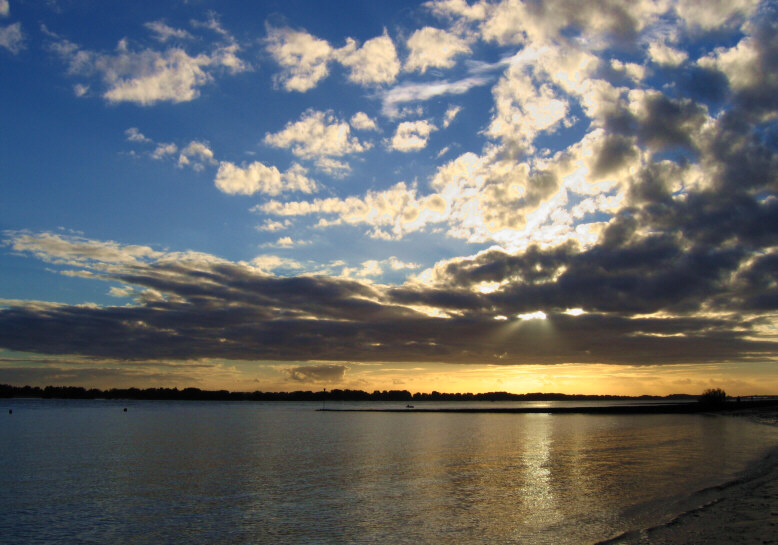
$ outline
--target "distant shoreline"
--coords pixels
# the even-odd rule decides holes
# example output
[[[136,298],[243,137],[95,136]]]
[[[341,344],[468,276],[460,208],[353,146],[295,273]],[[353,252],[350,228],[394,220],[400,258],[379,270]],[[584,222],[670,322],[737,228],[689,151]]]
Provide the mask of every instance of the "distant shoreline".
[[[662,403],[639,405],[586,406],[564,407],[501,407],[417,408],[413,407],[399,408],[321,408],[316,410],[322,412],[390,412],[413,413],[480,413],[503,414],[526,414],[535,413],[558,414],[692,414],[718,412],[724,413],[742,411],[755,411],[778,408],[778,398],[769,400],[737,401],[729,401],[716,405],[695,402],[677,403]]]
[[[778,408],[778,396],[762,399],[738,398],[715,404],[699,402],[696,395],[680,394],[665,396],[622,396],[545,393],[512,394],[507,392],[471,393],[411,393],[405,390],[364,392],[359,390],[348,390],[276,392],[230,392],[225,390],[211,391],[194,388],[158,388],[140,389],[136,388],[103,390],[69,386],[23,387],[0,384],[0,398],[81,399],[172,401],[275,401],[320,402],[324,405],[316,411],[333,412],[392,412],[415,413],[491,413],[514,414],[542,413],[553,414],[659,414],[727,413]],[[544,407],[508,407],[490,404],[493,402],[546,402],[550,401],[585,402],[597,401],[599,405],[584,405]],[[414,403],[426,402],[466,402],[489,403],[489,406],[415,407]],[[366,406],[325,407],[327,402],[365,402]],[[405,407],[379,407],[367,405],[371,402],[393,402],[406,403]],[[601,403],[610,401],[636,403],[607,405]]]
[[[406,390],[389,390],[369,392],[360,390],[338,389],[315,391],[269,392],[256,391],[252,392],[232,392],[225,390],[202,390],[198,388],[145,388],[114,388],[105,390],[72,386],[14,386],[7,384],[0,384],[0,398],[24,397],[29,398],[86,399],[189,400],[241,401],[245,400],[254,401],[380,401],[413,402],[431,401],[446,402],[551,401],[695,401],[697,396],[686,394],[673,394],[666,396],[637,396],[546,393],[541,392],[518,394],[506,392],[469,393],[443,393],[435,391],[428,393],[412,393]]]

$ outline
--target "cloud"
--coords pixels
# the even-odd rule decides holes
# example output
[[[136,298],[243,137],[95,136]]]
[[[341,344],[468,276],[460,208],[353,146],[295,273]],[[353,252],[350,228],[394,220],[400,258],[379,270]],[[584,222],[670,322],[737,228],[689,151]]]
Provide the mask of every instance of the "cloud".
[[[754,306],[745,306],[770,283],[774,254],[754,259],[742,244],[712,250],[700,240],[691,248],[679,238],[678,222],[654,234],[641,234],[634,218],[623,216],[609,226],[598,246],[583,250],[571,242],[545,249],[535,246],[513,253],[493,248],[474,256],[440,262],[433,270],[402,286],[383,286],[356,280],[322,276],[274,277],[261,269],[297,265],[260,257],[253,263],[234,263],[205,254],[156,252],[149,248],[41,233],[6,233],[6,243],[19,253],[29,253],[58,266],[77,265],[95,273],[94,279],[158,293],[160,297],[141,299],[132,306],[112,307],[60,305],[8,302],[0,311],[0,347],[40,354],[67,354],[104,358],[127,358],[126,344],[132,340],[131,361],[184,361],[202,358],[290,361],[441,361],[451,363],[605,363],[650,364],[749,361],[774,357],[777,343],[760,329],[762,321]],[[742,243],[755,238],[749,230],[761,220],[757,217],[734,234]],[[773,312],[778,299],[761,299],[758,313]],[[544,312],[546,320],[520,320],[519,315]],[[477,289],[485,282],[497,286],[487,290]],[[764,213],[777,204],[759,204]],[[583,313],[568,314],[570,308],[581,308]],[[382,266],[365,262],[368,269]]]
[[[175,143],[156,142],[142,133],[135,126],[125,130],[126,140],[139,145],[149,144],[154,146],[153,151],[148,152],[150,157],[157,160],[163,160],[178,154],[177,165],[179,168],[188,167],[198,172],[202,171],[208,166],[213,166],[217,164],[213,152],[210,148],[208,143],[200,141],[191,141],[186,145],[181,148]]]
[[[275,166],[268,166],[258,161],[242,167],[230,162],[221,161],[214,182],[217,188],[223,192],[229,194],[252,195],[258,193],[274,196],[283,192],[292,191],[307,193],[314,193],[318,187],[316,182],[307,177],[307,170],[299,164],[295,164],[282,174]]]
[[[274,232],[286,229],[291,225],[291,222],[288,220],[281,222],[270,219],[266,219],[263,225],[257,227],[257,229],[261,231]]]
[[[204,21],[196,20],[190,20],[190,25],[194,28],[205,28],[214,32],[220,35],[228,41],[233,42],[234,40],[228,31],[224,28],[215,12],[211,11],[208,14],[208,19]]]
[[[407,262],[404,262],[393,256],[388,259],[389,266],[392,270],[415,269],[419,268],[420,266],[419,264]]]
[[[123,358],[131,341],[139,359],[189,361],[207,358],[293,362],[300,380],[316,380],[307,362],[379,361],[511,364],[546,363],[616,363],[631,364],[776,362],[775,318],[778,307],[778,228],[778,157],[776,139],[778,33],[772,6],[737,0],[707,13],[700,3],[598,0],[590,4],[558,0],[543,2],[443,0],[424,5],[450,25],[444,31],[476,49],[476,37],[519,52],[495,63],[464,61],[464,79],[401,84],[375,93],[386,116],[399,117],[405,108],[417,116],[398,124],[386,148],[410,151],[426,148],[431,131],[448,126],[461,110],[453,105],[433,123],[417,111],[423,101],[464,93],[478,85],[494,84],[491,109],[483,108],[480,151],[453,140],[440,153],[460,148],[466,151],[411,183],[368,180],[358,195],[339,185],[322,198],[279,199],[284,192],[313,193],[318,187],[305,167],[337,177],[350,172],[345,157],[372,149],[350,131],[377,129],[375,121],[362,111],[347,119],[328,111],[308,110],[277,132],[264,134],[266,145],[292,152],[306,167],[295,163],[285,172],[261,162],[220,162],[214,185],[226,193],[269,196],[251,210],[262,215],[258,229],[271,233],[276,247],[291,248],[302,243],[292,221],[307,215],[317,234],[336,224],[382,242],[439,235],[478,245],[471,256],[447,257],[419,272],[415,264],[384,256],[305,273],[310,264],[270,255],[239,263],[207,254],[179,253],[55,233],[5,232],[5,244],[11,253],[39,258],[52,271],[87,282],[108,282],[108,293],[133,296],[132,305],[106,306],[0,300],[0,346],[8,349],[99,358]],[[361,86],[392,82],[396,51],[387,33],[360,46],[352,39],[340,51],[307,33],[282,29],[284,37],[270,35],[266,44],[282,68],[276,82],[288,90],[308,90],[327,76],[330,63],[348,59],[346,74]],[[133,127],[124,136],[157,156],[191,166],[216,162],[209,145],[197,140],[158,144]],[[75,74],[105,76],[97,54],[60,39],[55,45]],[[196,54],[179,49],[209,79],[228,67],[233,50],[222,46]],[[427,54],[431,43],[420,41],[405,64],[433,73],[458,57]],[[165,72],[168,52],[125,45],[109,59],[141,65],[145,54]],[[404,283],[380,284],[392,274],[411,274]],[[141,72],[123,68],[127,82]],[[205,83],[187,87],[197,93]]]
[[[398,126],[390,144],[391,149],[404,152],[416,151],[425,148],[430,134],[438,128],[428,120],[420,120],[412,122],[401,122]]]
[[[366,113],[360,111],[353,115],[350,120],[351,126],[358,130],[371,131],[379,130],[374,119],[370,118]]]
[[[18,54],[25,47],[24,42],[24,36],[21,29],[21,25],[19,22],[6,26],[0,26],[0,47],[4,47],[14,54]]]
[[[552,86],[544,83],[537,84],[528,72],[528,66],[521,63],[514,63],[493,89],[495,105],[495,114],[487,131],[487,135],[525,146],[530,145],[539,132],[550,130],[565,118],[569,108],[567,100],[558,94]]]
[[[289,236],[284,236],[279,238],[278,238],[276,242],[272,243],[263,244],[262,247],[290,248],[294,247],[296,245],[305,244],[305,242],[296,242]]]
[[[689,25],[697,26],[706,30],[715,29],[735,20],[743,20],[754,11],[759,4],[759,0],[737,0],[733,1],[719,0],[712,0],[703,4],[690,0],[680,0],[674,4],[675,12]]]
[[[315,165],[317,169],[335,178],[342,178],[350,174],[351,170],[350,164],[327,157],[321,157],[316,160]]]
[[[278,238],[275,242],[270,242],[262,244],[261,247],[268,247],[275,248],[288,249],[301,246],[306,246],[312,242],[309,240],[295,240],[288,236],[283,236]]]
[[[211,165],[217,164],[212,151],[205,142],[191,141],[186,147],[181,150],[178,161],[178,167],[189,166],[195,170],[200,171],[204,169],[206,164]]]
[[[404,67],[407,71],[418,71],[424,74],[428,68],[451,68],[455,65],[454,57],[471,52],[470,48],[466,41],[444,30],[431,27],[425,27],[414,32],[408,39],[406,44],[410,51]]]
[[[149,143],[153,141],[148,138],[140,132],[138,128],[132,127],[125,131],[126,136],[128,141],[142,143]]]
[[[665,65],[676,66],[681,64],[687,60],[688,56],[686,52],[676,49],[664,42],[656,41],[650,43],[648,49],[649,58],[654,62],[661,65]]]
[[[360,85],[384,84],[393,82],[400,70],[400,65],[393,42],[385,32],[383,35],[366,41],[361,47],[357,47],[356,43],[353,39],[349,38],[346,45],[335,52],[335,58],[342,64],[350,69],[349,80]]]
[[[732,47],[719,47],[698,60],[698,65],[710,71],[717,71],[725,76],[734,95],[733,100],[735,107],[730,119],[735,119],[745,116],[756,121],[765,121],[774,117],[778,102],[775,95],[778,90],[778,76],[776,72],[778,53],[776,10],[773,5],[761,11],[744,26],[748,33]]]
[[[332,113],[313,110],[309,110],[303,113],[299,121],[287,123],[284,129],[276,133],[266,133],[264,140],[265,144],[281,148],[291,148],[292,153],[302,158],[311,159],[341,156],[354,153],[360,153],[370,148],[370,144],[361,142],[355,137],[351,136],[349,124],[336,118]]]
[[[486,17],[487,7],[486,2],[476,2],[471,5],[464,0],[433,0],[429,2],[425,2],[424,6],[439,16],[456,17],[460,17],[470,21],[478,21]]]
[[[202,68],[211,64],[211,59],[205,56],[191,57],[183,50],[173,49],[161,53],[148,50],[136,53],[127,51],[120,46],[118,54],[112,57],[104,56],[95,60],[94,68],[103,73],[104,80],[109,88],[103,95],[109,102],[134,102],[144,105],[151,105],[159,101],[185,102],[195,99],[199,94],[198,88],[208,82],[210,77]]]
[[[177,29],[170,27],[161,20],[148,22],[143,25],[155,34],[155,38],[162,43],[174,38],[184,40],[193,39],[193,36],[188,32],[182,29]]]
[[[446,202],[439,196],[419,197],[415,188],[410,188],[402,182],[384,191],[368,191],[364,198],[357,197],[317,199],[310,201],[292,201],[288,202],[270,201],[258,207],[258,211],[282,217],[291,217],[309,215],[336,216],[338,221],[353,225],[365,224],[371,227],[370,235],[376,238],[400,238],[406,233],[422,229],[428,222],[435,222],[445,220]],[[389,234],[382,229],[390,228]]]
[[[342,269],[341,276],[346,277],[366,278],[371,277],[377,277],[384,274],[384,268],[387,267],[394,271],[398,271],[408,269],[418,269],[420,266],[414,263],[407,263],[400,260],[397,257],[393,256],[383,260],[367,260],[361,263],[361,267],[345,267]]]
[[[157,159],[162,159],[167,156],[172,155],[178,152],[178,146],[173,143],[158,143],[152,153],[152,158]]]
[[[212,81],[216,72],[221,69],[233,74],[247,70],[248,66],[235,55],[239,48],[235,43],[215,45],[210,52],[191,55],[181,48],[173,47],[160,51],[148,48],[135,51],[126,39],[120,40],[113,54],[86,50],[71,42],[59,38],[49,47],[69,64],[69,74],[87,77],[97,75],[101,77],[105,90],[101,96],[110,102],[130,102],[145,106],[149,106],[165,101],[176,103],[192,101],[199,96],[201,87]],[[151,22],[155,29],[161,27]]]
[[[322,364],[311,366],[300,366],[288,368],[283,370],[291,380],[298,382],[312,382],[335,383],[343,381],[346,373],[349,368],[341,364]]]
[[[128,286],[124,286],[120,287],[112,286],[109,290],[109,295],[122,298],[131,296],[134,292],[133,288]]]
[[[484,19],[487,13],[487,4],[483,2],[476,2],[471,5],[465,0],[432,0],[423,5],[439,16],[456,17],[460,17],[470,21],[476,21]]]
[[[283,69],[282,73],[276,76],[276,81],[288,91],[306,92],[317,85],[319,81],[329,75],[328,64],[334,52],[328,42],[317,38],[306,32],[293,30],[288,28],[276,28],[270,27],[267,34],[266,47],[275,60]]]
[[[569,0],[550,0],[540,3],[528,3],[517,0],[503,0],[489,7],[487,15],[480,25],[480,30],[483,40],[494,41],[501,45],[514,44],[537,44],[550,43],[563,38],[564,30],[573,27],[591,44],[597,47],[603,47],[609,42],[622,43],[634,41],[642,30],[656,21],[667,11],[667,3],[650,0],[639,0],[630,3],[629,9],[621,1],[599,0],[582,7],[580,3]]]
[[[298,270],[303,268],[303,266],[299,261],[289,258],[266,254],[257,257],[251,260],[251,265],[264,272],[270,273],[269,272],[281,269],[290,270]]]
[[[368,40],[360,47],[353,38],[347,38],[344,46],[338,49],[333,48],[329,43],[306,32],[283,28],[269,27],[265,47],[282,69],[273,79],[287,91],[305,92],[313,88],[323,79],[329,75],[329,63],[338,62],[349,70],[348,77],[349,81],[361,85],[379,85],[393,82],[400,70],[400,64],[393,41],[385,31],[383,35]]]
[[[460,106],[450,106],[446,111],[444,115],[443,123],[443,128],[447,128],[453,121],[462,109]]]
[[[25,231],[4,231],[4,243],[16,252],[30,253],[39,259],[50,263],[72,265],[80,265],[100,263],[121,264],[136,264],[160,257],[162,254],[147,246],[123,245],[110,241],[96,241],[79,237],[67,236],[51,233],[33,233]]]
[[[521,161],[508,156],[499,146],[482,156],[466,153],[442,165],[429,183],[429,193],[420,192],[418,188],[401,183],[383,191],[370,191],[363,197],[336,198],[286,202],[271,201],[262,205],[261,211],[284,217],[311,215],[320,216],[318,226],[323,228],[335,224],[365,225],[369,227],[368,235],[375,238],[396,239],[436,224],[446,225],[448,235],[475,243],[496,242],[508,248],[517,249],[534,244],[551,245],[569,239],[587,247],[594,244],[605,224],[595,219],[598,214],[610,215],[617,212],[627,198],[627,185],[616,181],[641,165],[642,156],[637,145],[638,137],[612,137],[599,128],[566,152],[541,161]],[[668,114],[667,135],[648,123],[640,130],[661,150],[661,142],[682,142],[683,132],[673,132],[673,116]],[[674,191],[695,185],[700,178],[698,170],[690,168],[674,172]],[[409,126],[409,145],[413,143],[413,121]],[[684,114],[676,117],[680,126],[687,124]],[[575,206],[569,206],[572,194],[581,201]]]
[[[492,79],[482,76],[471,76],[460,80],[453,81],[443,80],[427,83],[406,83],[398,85],[380,94],[382,101],[382,113],[388,117],[397,117],[399,113],[398,106],[405,103],[424,101],[440,96],[464,94],[474,87],[486,85]]]

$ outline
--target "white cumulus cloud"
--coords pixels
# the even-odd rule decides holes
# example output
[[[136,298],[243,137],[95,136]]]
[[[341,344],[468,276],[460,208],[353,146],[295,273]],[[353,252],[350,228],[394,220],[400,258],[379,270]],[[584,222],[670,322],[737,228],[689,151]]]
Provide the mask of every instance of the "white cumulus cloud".
[[[157,159],[161,159],[167,156],[175,154],[178,150],[178,146],[174,143],[158,143],[155,149],[152,153],[152,158]]]
[[[133,49],[125,38],[120,40],[114,52],[110,53],[97,52],[83,49],[76,44],[60,38],[49,47],[67,62],[70,74],[88,77],[96,75],[100,76],[105,87],[102,97],[111,102],[131,102],[141,105],[148,106],[165,101],[177,103],[191,101],[199,96],[201,88],[213,79],[214,73],[220,69],[232,74],[247,70],[248,66],[237,56],[238,46],[233,43],[215,46],[210,52],[191,55],[179,46],[160,51],[151,48]],[[156,23],[150,23],[158,31],[161,27]]]
[[[400,65],[394,44],[389,35],[385,33],[381,36],[376,37],[365,42],[362,47],[358,47],[353,39],[349,38],[346,45],[336,52],[336,57],[342,64],[350,69],[349,80],[362,85],[389,83],[393,82],[400,70]]]
[[[187,166],[191,166],[194,170],[199,171],[204,170],[205,164],[216,165],[213,152],[204,142],[192,141],[186,147],[181,150],[178,161],[179,167]]]
[[[293,30],[288,28],[269,28],[267,39],[267,49],[283,70],[275,79],[288,91],[305,92],[316,86],[319,81],[327,76],[329,72],[328,65],[334,51],[327,41],[318,38],[306,32]]]
[[[263,254],[251,260],[250,264],[264,272],[268,272],[280,269],[302,269],[303,265],[299,261],[289,258],[268,254]]]
[[[404,152],[416,151],[424,148],[427,144],[429,135],[438,128],[428,120],[403,122],[399,124],[394,135],[391,140],[391,149]]]
[[[288,123],[283,130],[276,133],[267,133],[264,139],[265,143],[274,147],[290,149],[296,155],[307,159],[329,157],[363,152],[370,148],[370,144],[361,142],[351,135],[348,122],[337,119],[332,113],[313,110],[307,110],[298,121]]]
[[[364,112],[359,111],[350,118],[350,123],[355,129],[368,131],[369,130],[377,130],[378,128],[375,121],[371,118]]]
[[[406,42],[410,52],[405,64],[405,70],[410,71],[417,70],[423,74],[428,68],[449,68],[455,65],[455,56],[471,52],[470,48],[466,41],[459,37],[444,30],[431,27],[425,27],[414,32]]]
[[[258,161],[242,167],[230,162],[222,161],[219,166],[214,183],[218,189],[225,193],[231,194],[252,195],[256,193],[261,193],[273,196],[289,191],[296,191],[304,193],[314,193],[317,189],[316,182],[307,177],[307,170],[300,165],[295,164],[282,174],[276,166],[268,166]]]
[[[676,49],[664,42],[657,41],[650,43],[647,51],[650,59],[657,64],[675,66],[682,64],[688,57],[686,52]]]
[[[351,172],[351,168],[348,163],[328,157],[321,157],[316,160],[315,165],[317,169],[335,178],[342,178],[346,176]]]

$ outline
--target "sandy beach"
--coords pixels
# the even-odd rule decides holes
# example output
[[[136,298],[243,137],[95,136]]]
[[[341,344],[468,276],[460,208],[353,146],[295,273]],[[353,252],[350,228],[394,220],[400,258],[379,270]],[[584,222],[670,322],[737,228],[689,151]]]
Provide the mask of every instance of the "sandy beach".
[[[699,494],[701,505],[678,516],[665,524],[627,534],[601,543],[624,545],[639,545],[712,544],[727,545],[778,544],[778,449],[772,452],[764,467],[753,476],[709,490]],[[778,426],[778,410],[754,412],[744,412],[736,416],[722,416],[726,418],[749,418],[767,425]]]

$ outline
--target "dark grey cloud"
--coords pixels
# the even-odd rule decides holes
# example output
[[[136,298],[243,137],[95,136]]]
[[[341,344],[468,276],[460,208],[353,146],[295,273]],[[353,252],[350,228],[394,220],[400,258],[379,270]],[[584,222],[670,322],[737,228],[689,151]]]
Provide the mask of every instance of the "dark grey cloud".
[[[668,80],[675,82],[677,90],[680,95],[705,105],[714,110],[721,107],[730,94],[729,84],[725,75],[717,70],[693,65],[685,65],[685,66],[664,70]]]
[[[613,134],[606,136],[600,148],[596,152],[597,158],[593,166],[593,176],[597,178],[607,176],[620,168],[630,161],[636,158],[638,154],[638,149],[635,144],[634,139],[620,135]]]
[[[736,102],[742,110],[756,115],[773,112],[778,108],[778,7],[772,1],[764,4],[753,22],[753,28],[752,35],[757,55],[755,70],[760,75],[754,84],[738,91],[736,95]]]
[[[15,306],[0,311],[0,346],[13,350],[46,354],[66,354],[137,361],[195,360],[199,358],[292,361],[411,361],[519,363],[598,362],[639,364],[743,360],[774,353],[778,343],[754,339],[755,318],[709,318],[689,315],[670,318],[636,318],[634,314],[652,310],[698,308],[700,293],[716,292],[715,285],[721,281],[720,269],[732,271],[734,258],[680,253],[670,240],[652,240],[648,243],[579,252],[571,245],[546,251],[537,248],[516,256],[493,251],[446,269],[453,279],[446,288],[378,288],[333,278],[285,279],[250,273],[245,267],[201,264],[201,268],[174,266],[175,280],[165,283],[167,268],[149,265],[146,275],[134,266],[137,285],[151,285],[169,295],[167,301],[148,302],[129,307]],[[496,279],[525,274],[499,293],[481,294],[462,288],[474,279]],[[300,366],[294,376],[324,380],[345,370],[338,367]],[[767,261],[740,282],[753,292],[770,279]],[[405,305],[425,305],[459,313],[449,318],[431,317],[408,309]],[[522,321],[514,313],[539,309],[550,312],[547,320]],[[560,312],[569,305],[588,309],[592,313],[574,317]],[[568,269],[554,281],[548,280],[558,272],[562,262]],[[370,303],[361,299],[366,293],[379,299]],[[495,320],[495,314],[507,314],[508,320]],[[654,265],[654,275],[645,272]]]
[[[180,385],[189,386],[199,384],[199,377],[193,371],[197,365],[179,365],[172,369],[166,367],[162,370],[139,369],[131,365],[125,366],[116,362],[109,362],[101,366],[85,366],[83,362],[70,362],[64,361],[57,364],[41,365],[21,365],[0,368],[0,383],[19,385],[53,385],[80,386],[87,385],[106,389],[129,383],[143,387],[152,387]]]
[[[661,149],[672,146],[680,146],[692,150],[696,150],[695,138],[705,120],[705,109],[690,99],[672,99],[664,95],[648,96],[644,104],[646,115],[640,124],[637,132],[640,139],[650,147]]]
[[[681,147],[696,153],[698,149],[696,141],[706,117],[705,107],[688,98],[673,98],[657,92],[646,95],[642,100],[640,117],[622,105],[614,108],[605,116],[604,124],[609,133],[624,137],[636,137],[641,145],[650,149],[659,150],[676,146]],[[616,139],[613,144],[620,143],[626,154],[628,151],[625,141]]]
[[[304,366],[299,366],[286,369],[284,371],[291,380],[301,382],[339,382],[343,380],[348,369],[346,365],[332,364],[320,364],[322,365]]]

